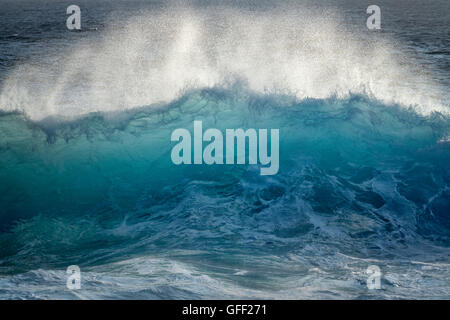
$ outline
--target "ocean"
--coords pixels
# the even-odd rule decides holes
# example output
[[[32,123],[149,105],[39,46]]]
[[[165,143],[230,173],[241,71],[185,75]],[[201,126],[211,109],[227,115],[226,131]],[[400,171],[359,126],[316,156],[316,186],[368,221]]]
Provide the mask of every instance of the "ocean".
[[[450,2],[446,0],[308,1],[112,1],[0,0],[0,299],[450,299]],[[279,169],[276,175],[260,175],[260,165],[175,165],[171,160],[171,133],[178,128],[192,129],[194,121],[202,121],[204,128],[279,129]],[[375,4],[381,8],[381,30],[368,30],[366,7]],[[81,30],[68,30],[66,8],[75,3],[81,10]],[[74,265],[80,268],[80,289],[67,288],[67,267]],[[380,268],[380,288],[368,288],[369,266]]]

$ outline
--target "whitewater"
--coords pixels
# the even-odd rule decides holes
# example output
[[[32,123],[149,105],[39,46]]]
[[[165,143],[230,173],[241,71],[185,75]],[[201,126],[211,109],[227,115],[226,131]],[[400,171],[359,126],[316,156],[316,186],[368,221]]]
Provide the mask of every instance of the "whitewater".
[[[426,13],[417,23],[426,26],[432,16],[443,27],[420,38],[420,27],[400,24],[404,7],[387,6],[384,31],[375,32],[365,29],[365,8],[348,1],[337,7],[308,2],[271,5],[212,2],[185,5],[117,2],[112,11],[108,2],[99,2],[99,8],[82,1],[79,7],[89,9],[81,32],[70,32],[53,20],[65,5],[47,0],[46,5],[33,7],[44,21],[29,22],[39,31],[16,33],[8,23],[0,38],[0,298],[13,299],[132,299],[317,298],[340,299],[450,298],[450,93],[448,38],[450,7],[445,1],[432,1],[431,5],[416,10]],[[279,170],[275,176],[260,175],[260,165],[175,165],[171,159],[171,133],[178,128],[190,128],[195,121],[202,121],[205,128],[216,128],[224,133],[227,128],[279,129]],[[66,267],[77,264],[83,273],[81,290],[66,289]],[[367,266],[378,265],[382,272],[382,290],[367,290]],[[6,24],[13,18],[3,6]],[[396,23],[397,29],[389,30],[389,22]]]

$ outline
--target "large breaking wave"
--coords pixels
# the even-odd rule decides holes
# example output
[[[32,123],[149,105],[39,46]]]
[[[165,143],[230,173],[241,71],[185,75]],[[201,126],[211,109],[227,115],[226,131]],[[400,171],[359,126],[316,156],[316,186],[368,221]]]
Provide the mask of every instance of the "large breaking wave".
[[[3,231],[0,235],[0,295],[7,297],[47,298],[52,297],[121,298],[328,297],[366,297],[364,268],[374,263],[383,267],[385,291],[370,294],[388,297],[448,297],[448,268],[450,224],[450,120],[441,90],[425,73],[417,74],[384,44],[369,42],[343,29],[331,13],[322,18],[308,14],[294,20],[288,15],[226,12],[212,16],[182,12],[171,16],[146,14],[132,20],[119,30],[112,28],[101,40],[81,42],[62,53],[43,55],[40,65],[22,64],[4,81],[0,104],[0,220]],[[280,170],[276,176],[260,176],[256,166],[175,166],[170,160],[170,133],[176,128],[191,128],[194,120],[202,120],[204,128],[278,128],[280,132]],[[78,264],[85,273],[86,284],[80,292],[68,292],[59,286],[67,265]]]
[[[272,269],[283,263],[286,275],[298,268],[336,268],[336,253],[393,263],[400,259],[415,259],[424,263],[445,263],[439,270],[448,270],[449,220],[450,169],[449,118],[438,114],[424,116],[397,106],[390,106],[359,96],[347,99],[305,100],[298,102],[287,96],[260,95],[241,90],[210,89],[191,92],[168,105],[141,109],[108,116],[94,114],[68,123],[55,121],[29,122],[21,113],[1,115],[1,225],[9,225],[9,232],[1,235],[1,273],[13,274],[39,269],[59,269],[73,263],[86,268],[156,254],[156,261],[170,252],[194,265],[202,261],[208,267],[219,270],[205,272],[208,277],[243,277],[239,272],[257,273],[269,283],[281,275]],[[193,120],[203,120],[204,127],[229,128],[258,128],[275,127],[280,129],[280,170],[277,176],[261,176],[255,166],[174,166],[170,159],[170,132],[177,127],[191,128]],[[222,284],[208,288],[194,282],[188,292],[179,292],[181,284],[163,283],[175,292],[143,292],[142,297],[193,297],[227,296]],[[250,292],[245,293],[242,288],[229,296],[284,296],[281,292],[270,292],[247,279]],[[356,282],[356,287],[364,288],[365,282]],[[103,291],[92,297],[107,297]],[[176,276],[169,271],[163,278]],[[169,259],[163,265],[177,263]],[[316,263],[318,256],[326,262]],[[151,259],[141,264],[154,264]],[[148,275],[155,275],[149,266]],[[322,284],[314,290],[322,291]]]

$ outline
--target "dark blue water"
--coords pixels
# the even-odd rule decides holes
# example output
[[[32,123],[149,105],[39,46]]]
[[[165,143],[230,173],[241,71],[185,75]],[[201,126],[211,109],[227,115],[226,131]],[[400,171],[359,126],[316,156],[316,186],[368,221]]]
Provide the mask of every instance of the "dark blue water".
[[[182,5],[161,2],[81,1],[82,31],[68,31],[65,26],[67,2],[61,1],[0,1],[0,298],[50,299],[129,298],[342,298],[347,299],[450,298],[450,115],[449,111],[450,65],[450,4],[446,1],[378,1],[382,11],[382,30],[369,32],[366,27],[366,1],[279,3],[269,2],[194,2]],[[280,170],[276,176],[261,176],[258,165],[175,166],[171,160],[170,133],[178,127],[192,130],[193,120],[203,120],[203,128],[276,128],[280,130]],[[66,267],[77,264],[83,273],[81,290],[66,289]],[[368,290],[366,268],[376,264],[382,271],[381,290]]]

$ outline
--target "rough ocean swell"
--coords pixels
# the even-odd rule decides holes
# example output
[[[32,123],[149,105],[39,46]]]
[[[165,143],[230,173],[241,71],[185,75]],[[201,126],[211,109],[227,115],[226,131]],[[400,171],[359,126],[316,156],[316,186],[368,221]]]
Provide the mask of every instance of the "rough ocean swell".
[[[100,35],[87,36],[69,47],[48,52],[39,51],[39,63],[25,61],[15,67],[2,81],[0,125],[0,298],[152,298],[450,298],[450,119],[446,88],[424,70],[417,72],[409,54],[399,54],[379,34],[377,42],[344,29],[335,14],[321,15],[279,12],[246,14],[228,9],[208,20],[211,10],[179,11],[175,14],[139,12],[121,28],[107,27]],[[280,130],[280,170],[276,176],[260,176],[258,166],[208,165],[175,166],[171,161],[170,133],[177,128],[192,128],[193,120],[202,120],[204,128],[276,128]],[[82,288],[73,292],[65,288],[68,265],[79,265],[82,271]],[[382,271],[382,290],[367,290],[367,266],[376,264]],[[253,22],[246,23],[250,14]]]

